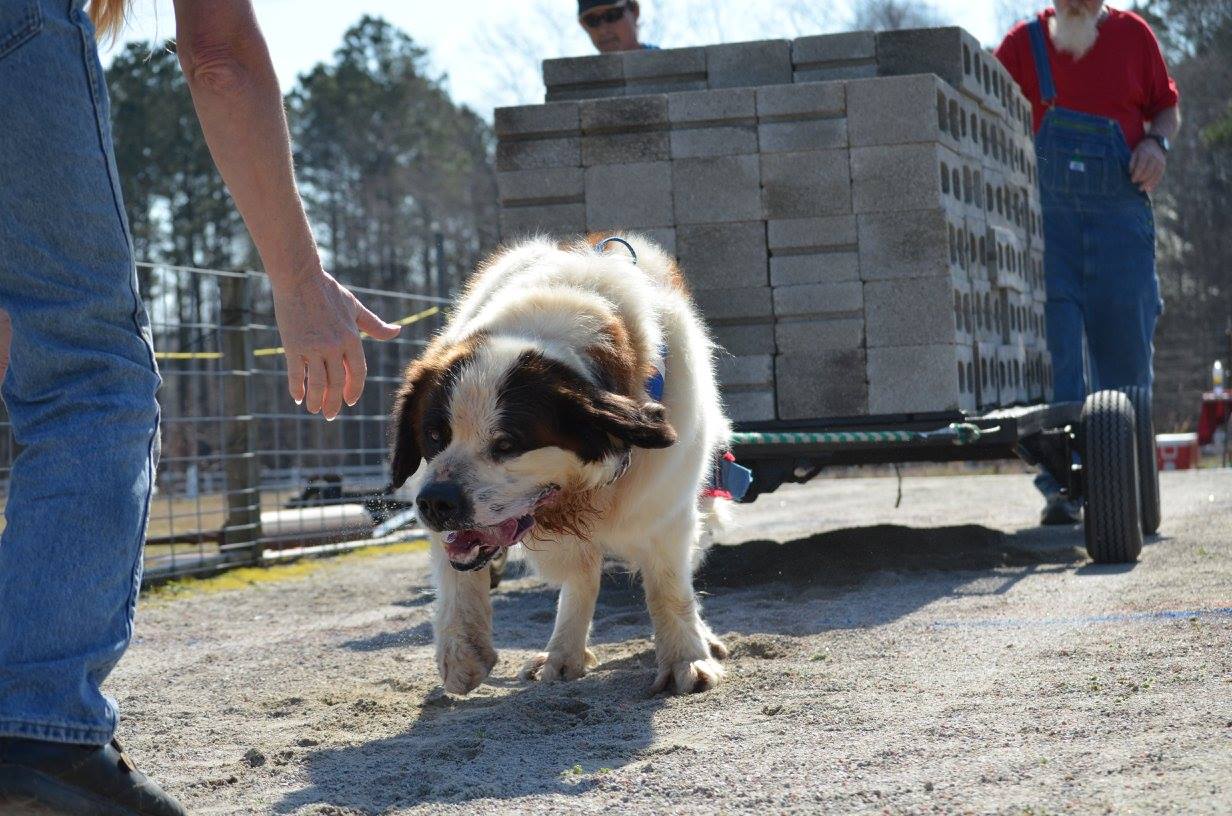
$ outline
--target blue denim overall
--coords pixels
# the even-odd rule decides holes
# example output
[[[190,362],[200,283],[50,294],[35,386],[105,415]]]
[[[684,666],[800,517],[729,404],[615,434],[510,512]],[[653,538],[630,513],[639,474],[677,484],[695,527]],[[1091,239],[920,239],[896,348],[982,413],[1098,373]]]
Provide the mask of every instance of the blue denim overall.
[[[1056,107],[1056,93],[1041,20],[1035,19],[1029,28],[1042,101],[1049,108],[1035,138],[1045,240],[1047,339],[1053,362],[1055,401],[1081,401],[1091,391],[1135,385],[1152,386],[1153,334],[1162,306],[1155,266],[1155,230],[1151,200],[1131,180],[1129,147],[1117,121]],[[1059,492],[1060,486],[1044,472],[1035,481],[1045,496]]]
[[[119,712],[100,687],[131,641],[149,496],[153,480],[159,414],[155,396],[159,383],[146,315],[140,297],[112,147],[107,90],[84,0],[0,0],[0,306],[10,314],[13,330],[10,365],[2,387],[14,439],[21,447],[11,469],[0,550],[0,736],[100,745],[111,740]]]

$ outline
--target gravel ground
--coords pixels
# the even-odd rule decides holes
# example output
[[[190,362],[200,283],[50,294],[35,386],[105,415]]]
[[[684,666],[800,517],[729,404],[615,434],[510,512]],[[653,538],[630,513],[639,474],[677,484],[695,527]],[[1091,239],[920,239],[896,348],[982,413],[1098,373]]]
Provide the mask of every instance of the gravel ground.
[[[517,669],[550,635],[555,595],[528,576],[506,581],[493,596],[499,663],[488,683],[464,699],[442,694],[433,663],[426,553],[414,552],[331,561],[305,576],[234,590],[149,598],[139,613],[137,641],[109,684],[126,714],[121,733],[131,754],[197,814],[616,813],[1219,813],[1232,813],[1232,470],[1164,474],[1164,527],[1136,565],[1103,568],[1085,560],[1080,528],[1044,531],[1034,526],[1039,502],[1023,475],[908,479],[897,511],[893,479],[824,480],[774,493],[741,510],[741,528],[714,549],[698,578],[709,622],[732,649],[726,682],[714,692],[683,698],[647,697],[654,662],[648,617],[637,585],[618,573],[605,580],[593,629],[599,668],[573,683],[537,687],[517,681]]]

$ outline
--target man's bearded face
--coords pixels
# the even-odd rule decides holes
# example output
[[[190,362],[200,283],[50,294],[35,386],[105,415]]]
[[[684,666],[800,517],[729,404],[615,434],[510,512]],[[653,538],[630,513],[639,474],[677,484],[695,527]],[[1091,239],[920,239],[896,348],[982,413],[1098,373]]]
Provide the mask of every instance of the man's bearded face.
[[[1056,0],[1056,15],[1051,21],[1050,32],[1057,50],[1070,54],[1077,59],[1085,55],[1094,44],[1098,36],[1098,25],[1103,8],[1103,0]]]

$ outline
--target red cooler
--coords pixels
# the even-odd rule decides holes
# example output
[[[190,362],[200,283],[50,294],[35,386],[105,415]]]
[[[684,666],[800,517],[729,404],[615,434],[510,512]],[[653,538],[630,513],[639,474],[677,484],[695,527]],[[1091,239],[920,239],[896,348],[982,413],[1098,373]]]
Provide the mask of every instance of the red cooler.
[[[1200,456],[1198,437],[1197,433],[1179,433],[1175,434],[1159,434],[1156,438],[1158,463],[1161,470],[1184,470],[1197,468]]]

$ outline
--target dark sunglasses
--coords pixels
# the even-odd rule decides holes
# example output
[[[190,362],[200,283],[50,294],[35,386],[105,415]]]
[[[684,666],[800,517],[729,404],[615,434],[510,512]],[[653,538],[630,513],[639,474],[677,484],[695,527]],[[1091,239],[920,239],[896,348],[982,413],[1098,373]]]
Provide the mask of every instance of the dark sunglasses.
[[[582,21],[585,26],[593,29],[605,24],[612,24],[623,18],[627,10],[626,6],[619,6],[604,11],[586,15],[582,17]]]

